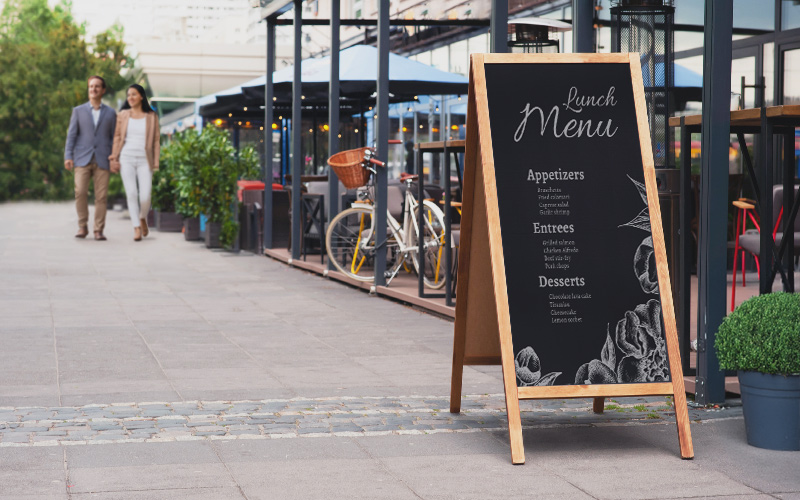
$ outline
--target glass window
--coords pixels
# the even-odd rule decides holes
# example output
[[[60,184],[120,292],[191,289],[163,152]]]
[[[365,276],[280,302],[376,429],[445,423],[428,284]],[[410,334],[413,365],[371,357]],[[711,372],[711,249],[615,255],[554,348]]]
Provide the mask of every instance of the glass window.
[[[469,71],[469,67],[468,44],[467,40],[463,40],[450,45],[450,71],[452,72],[461,74],[467,76]]]
[[[601,27],[595,32],[598,34],[597,49],[596,51],[599,53],[610,53],[612,48],[611,37],[611,27]]]
[[[674,50],[677,52],[702,47],[704,43],[704,33],[680,31],[676,31],[674,35]]]
[[[800,27],[800,4],[792,0],[783,0],[781,7],[781,30],[787,30]]]
[[[774,43],[768,43],[763,45],[763,74],[765,87],[764,92],[765,106],[771,106],[775,104],[774,95],[775,78],[774,61]]]
[[[675,12],[674,20],[676,24],[698,25],[701,26],[704,24],[704,2],[700,2],[696,0],[674,0]]]
[[[743,104],[742,109],[751,108],[755,108],[755,89],[751,88],[742,88],[742,78],[744,78],[745,85],[752,85],[755,81],[755,56],[733,59],[731,65],[731,92],[738,95],[737,96]],[[742,93],[744,93],[744,97],[742,99]]]
[[[788,50],[783,53],[784,72],[783,77],[783,105],[793,105],[800,104],[800,49]]]
[[[489,37],[488,33],[485,33],[469,39],[468,40],[468,51],[470,54],[475,53],[489,53]]]
[[[431,51],[431,65],[440,70],[445,71],[449,71],[449,58],[448,47],[444,46]]]
[[[775,24],[775,16],[774,1],[770,0],[733,0],[733,28],[740,28],[761,29],[773,32]]]

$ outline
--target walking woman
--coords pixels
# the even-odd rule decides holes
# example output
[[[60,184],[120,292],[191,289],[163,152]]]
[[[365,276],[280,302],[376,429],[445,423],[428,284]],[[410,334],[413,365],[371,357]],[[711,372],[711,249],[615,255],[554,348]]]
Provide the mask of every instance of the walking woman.
[[[127,196],[128,207],[134,231],[134,240],[139,241],[149,233],[146,221],[150,206],[152,186],[152,171],[159,169],[160,143],[160,130],[158,117],[149,104],[143,87],[134,83],[127,89],[127,98],[117,115],[116,127],[111,157],[111,171],[120,173]]]

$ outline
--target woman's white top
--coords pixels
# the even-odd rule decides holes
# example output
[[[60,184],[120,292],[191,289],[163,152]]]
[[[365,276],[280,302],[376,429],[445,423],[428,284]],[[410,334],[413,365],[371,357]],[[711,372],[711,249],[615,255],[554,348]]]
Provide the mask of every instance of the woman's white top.
[[[146,118],[145,117],[139,119],[129,118],[124,145],[121,151],[120,155],[141,157],[145,157],[145,145],[146,123]]]

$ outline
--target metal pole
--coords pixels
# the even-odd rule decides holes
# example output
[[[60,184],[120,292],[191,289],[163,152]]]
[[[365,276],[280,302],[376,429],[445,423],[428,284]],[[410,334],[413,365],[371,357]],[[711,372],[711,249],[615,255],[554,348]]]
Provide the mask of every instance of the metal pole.
[[[266,18],[266,60],[264,136],[265,154],[265,163],[263,171],[264,192],[263,197],[263,245],[265,249],[273,247],[273,234],[272,215],[273,205],[272,201],[273,163],[273,157],[274,153],[272,124],[274,119],[273,110],[273,75],[275,64],[275,55],[276,51],[275,40],[275,25],[272,18]]]
[[[377,96],[376,143],[378,159],[385,162],[388,158],[389,121],[388,116],[389,92],[389,22],[390,0],[380,0],[378,10],[378,50],[379,56],[377,82]],[[386,282],[385,272],[387,254],[386,250],[387,204],[387,186],[388,178],[387,169],[378,167],[377,171],[376,202],[376,232],[375,286],[384,286]]]
[[[490,51],[493,53],[504,53],[508,52],[508,0],[492,0],[491,8],[490,31]]]
[[[302,0],[294,0],[294,73],[292,99],[292,126],[291,130],[292,144],[291,151],[292,163],[291,204],[292,210],[291,233],[291,259],[299,259],[300,251],[302,231],[301,222],[301,187],[302,165],[303,160],[301,139],[302,133],[301,99],[302,93],[302,78],[301,74],[302,52]]]
[[[718,257],[727,254],[727,207],[728,161],[730,125],[730,106],[733,8],[730,0],[705,0],[703,110],[701,135],[703,146],[700,203],[700,225],[698,279],[698,368],[696,388],[696,401],[702,404],[719,403],[725,400],[724,374],[720,369],[714,345],[716,332],[726,314],[727,274],[726,259]]]
[[[340,119],[339,106],[340,84],[339,78],[340,46],[340,0],[331,0],[331,69],[329,87],[329,96],[328,115],[329,129],[328,134],[329,156],[339,152],[339,140],[338,136]],[[329,182],[328,203],[328,222],[339,213],[340,208],[339,189],[339,181],[335,172],[329,168],[328,173]],[[328,269],[334,269],[333,264],[329,260]]]
[[[573,22],[572,36],[573,34],[572,48],[574,53],[590,53],[594,52],[594,29],[593,25],[594,7],[594,0],[572,0],[573,8]]]

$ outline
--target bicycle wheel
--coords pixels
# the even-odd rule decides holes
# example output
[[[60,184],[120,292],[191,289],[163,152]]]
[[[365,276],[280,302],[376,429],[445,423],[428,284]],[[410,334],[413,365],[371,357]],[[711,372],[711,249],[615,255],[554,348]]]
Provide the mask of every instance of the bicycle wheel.
[[[358,206],[345,210],[337,215],[331,222],[326,234],[327,255],[337,270],[354,279],[367,282],[374,280],[375,250],[374,223],[374,209],[370,206]]]
[[[416,226],[420,209],[423,210],[423,222],[422,226],[423,242],[424,270],[423,277],[425,285],[433,289],[439,289],[445,285],[445,250],[444,246],[445,230],[443,213],[438,207],[429,201],[425,201],[421,207],[416,208],[414,216],[414,229],[409,239],[412,247],[418,248],[418,242]],[[412,252],[412,259],[416,272],[420,273],[419,257],[416,252]]]

